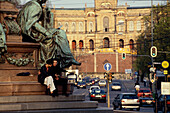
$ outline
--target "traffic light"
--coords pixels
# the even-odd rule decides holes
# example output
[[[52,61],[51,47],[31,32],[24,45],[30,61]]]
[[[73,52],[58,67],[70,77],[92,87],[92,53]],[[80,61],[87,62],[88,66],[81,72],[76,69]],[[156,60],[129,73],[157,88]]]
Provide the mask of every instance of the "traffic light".
[[[157,55],[157,48],[154,46],[152,46],[151,49],[151,55],[152,57],[156,57]]]
[[[112,81],[112,73],[108,73],[108,78],[107,78],[109,83],[113,82]]]
[[[122,53],[122,59],[125,60],[126,58],[126,53]]]

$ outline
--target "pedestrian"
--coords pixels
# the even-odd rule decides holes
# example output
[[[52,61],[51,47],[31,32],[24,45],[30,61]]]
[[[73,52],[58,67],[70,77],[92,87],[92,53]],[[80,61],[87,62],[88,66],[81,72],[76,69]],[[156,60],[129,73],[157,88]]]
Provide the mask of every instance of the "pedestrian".
[[[41,67],[41,70],[40,68],[38,75],[39,73],[38,78],[38,82],[42,83],[41,84],[46,86],[46,94],[51,94],[49,95],[55,96],[55,94],[56,90],[55,92],[56,88],[55,87],[53,78],[49,72],[49,68],[53,65],[52,64],[51,60],[47,60],[46,64],[43,64],[45,65]]]
[[[137,94],[140,88],[140,85],[138,79],[135,84],[135,91]]]
[[[52,66],[51,66],[49,71],[52,76],[54,80],[54,82],[56,89],[56,94],[58,97],[58,85],[61,85],[62,87],[62,94],[66,96],[68,96],[67,91],[67,82],[68,82],[67,78],[62,76],[62,72],[66,72],[66,70],[62,69],[61,69],[59,65],[60,65],[58,61],[56,60],[58,59],[53,59],[53,63]]]
[[[147,83],[146,84],[146,79],[142,80],[144,81],[144,87],[146,87]]]
[[[67,79],[66,78],[62,78],[60,75],[60,73],[56,73],[55,76],[54,82],[56,89],[56,95],[58,95],[58,85],[61,85],[62,87],[62,95],[65,95],[67,97],[70,95],[68,94],[67,93]]]

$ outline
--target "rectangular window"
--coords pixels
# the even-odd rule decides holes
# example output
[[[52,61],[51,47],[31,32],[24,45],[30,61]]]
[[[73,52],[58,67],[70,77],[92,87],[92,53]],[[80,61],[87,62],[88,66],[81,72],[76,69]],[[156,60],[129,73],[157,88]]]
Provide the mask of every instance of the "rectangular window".
[[[124,26],[125,25],[119,25],[119,32],[123,32]]]
[[[134,22],[133,21],[129,21],[129,31],[134,31]]]
[[[137,31],[140,31],[141,29],[141,21],[137,21]]]
[[[93,32],[93,22],[90,22],[89,25],[89,32]]]

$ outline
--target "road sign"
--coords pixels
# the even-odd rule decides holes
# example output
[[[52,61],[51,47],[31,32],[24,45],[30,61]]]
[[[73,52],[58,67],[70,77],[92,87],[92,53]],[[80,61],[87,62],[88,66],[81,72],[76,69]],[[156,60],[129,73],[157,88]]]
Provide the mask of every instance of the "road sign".
[[[138,72],[135,72],[135,75],[138,75]]]
[[[131,69],[125,69],[125,73],[128,74],[132,73]]]
[[[161,82],[161,94],[164,95],[170,95],[170,87],[169,89],[170,85],[170,82]]]
[[[164,74],[167,75],[168,74],[168,70],[164,70]]]
[[[154,83],[155,80],[153,79],[151,79],[151,83]]]
[[[168,68],[169,66],[169,62],[167,61],[163,61],[162,64],[163,69],[164,68]]]
[[[109,63],[105,63],[104,65],[104,69],[107,71],[110,71],[112,67],[113,66]]]

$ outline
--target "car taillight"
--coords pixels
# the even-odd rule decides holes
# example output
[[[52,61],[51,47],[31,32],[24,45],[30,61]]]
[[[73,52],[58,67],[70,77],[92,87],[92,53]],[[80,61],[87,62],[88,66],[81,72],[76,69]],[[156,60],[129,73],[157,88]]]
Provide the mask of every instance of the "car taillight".
[[[142,100],[142,102],[146,102],[146,100]]]
[[[140,100],[137,100],[137,102],[140,102]]]
[[[155,100],[153,100],[153,103],[155,103]]]
[[[121,102],[126,102],[123,100],[121,100]]]
[[[102,95],[102,97],[106,97],[106,95]]]
[[[91,95],[91,97],[95,97],[95,95]]]
[[[170,104],[170,101],[167,101],[167,104]]]

